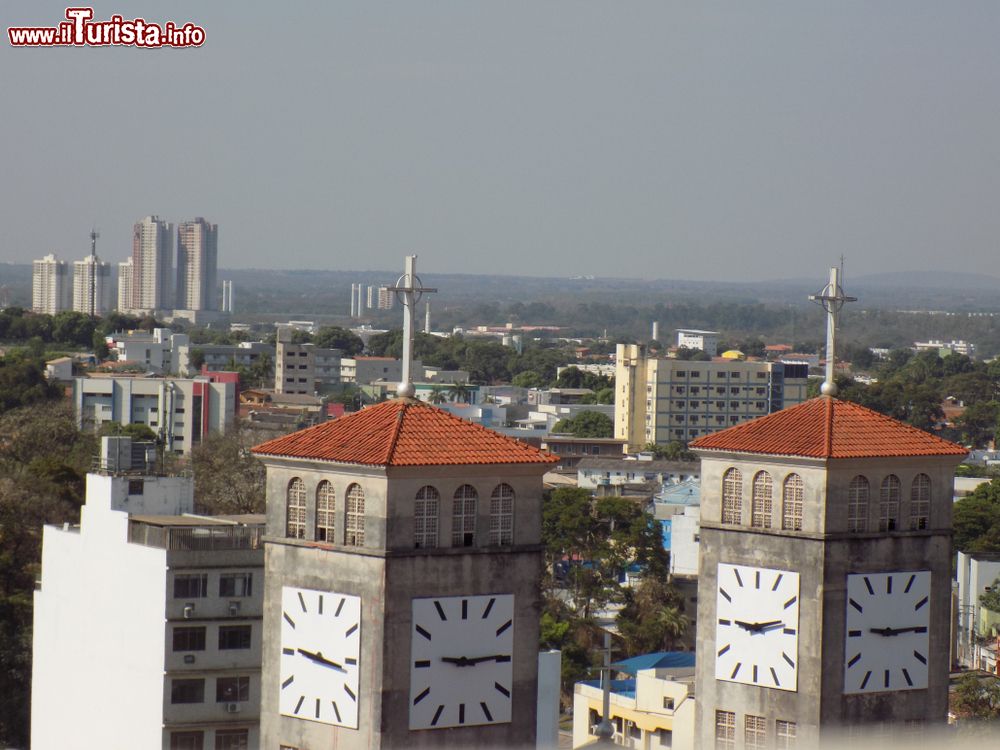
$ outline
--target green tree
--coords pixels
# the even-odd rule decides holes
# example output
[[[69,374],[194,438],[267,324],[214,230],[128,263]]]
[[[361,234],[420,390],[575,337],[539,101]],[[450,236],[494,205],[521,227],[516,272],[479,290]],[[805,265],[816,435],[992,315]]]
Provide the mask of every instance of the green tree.
[[[975,673],[968,673],[961,678],[956,688],[952,702],[952,708],[960,719],[975,720],[995,720],[1000,717],[1000,681],[993,677],[985,676]]]
[[[960,551],[970,553],[1000,553],[1000,478],[994,478],[990,482],[981,484],[970,494],[956,501],[953,506],[952,526],[954,531],[953,542],[954,548]]]
[[[998,426],[998,419],[1000,419],[1000,403],[993,400],[971,404],[965,410],[956,420],[957,425],[961,431],[962,439],[974,448],[981,448],[994,439]]]
[[[104,422],[97,433],[101,436],[126,436],[131,438],[136,441],[151,442],[157,441],[157,434],[147,425],[139,423],[134,423],[126,425],[122,425],[116,422]]]
[[[629,653],[638,654],[674,649],[690,627],[690,622],[684,613],[683,596],[663,577],[646,575],[637,586],[626,590],[626,603],[618,615],[616,622],[620,634]]]
[[[694,461],[698,459],[692,452],[688,451],[685,443],[676,440],[663,445],[652,443],[648,443],[644,446],[643,451],[654,454],[655,458],[660,459],[674,461]]]
[[[442,404],[448,401],[447,389],[441,385],[433,385],[428,399],[431,404]]]
[[[573,418],[559,420],[553,427],[552,432],[557,433],[567,433],[582,438],[609,438],[613,436],[614,424],[608,416],[599,412],[583,411]]]
[[[512,380],[512,384],[518,387],[525,388],[539,388],[544,386],[546,380],[536,372],[532,370],[526,370],[515,375]]]
[[[205,362],[205,353],[203,349],[199,348],[191,348],[189,356],[189,369],[193,372],[200,372]]]
[[[344,356],[351,357],[361,353],[365,347],[362,339],[351,331],[337,326],[325,326],[320,328],[313,338],[313,343],[319,348],[340,349]]]
[[[192,450],[191,461],[195,479],[195,498],[198,512],[214,515],[229,514],[264,513],[265,493],[265,470],[263,465],[249,450],[265,438],[260,433],[241,427],[235,427],[225,433],[210,433]]]

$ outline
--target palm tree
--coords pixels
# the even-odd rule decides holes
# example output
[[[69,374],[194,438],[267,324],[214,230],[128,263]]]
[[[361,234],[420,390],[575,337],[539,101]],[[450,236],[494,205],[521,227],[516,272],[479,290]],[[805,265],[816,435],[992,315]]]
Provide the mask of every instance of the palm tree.
[[[453,383],[448,389],[448,394],[452,402],[471,403],[473,388],[466,383]]]
[[[448,396],[444,386],[434,384],[429,395],[429,402],[433,404],[442,404],[448,401]]]

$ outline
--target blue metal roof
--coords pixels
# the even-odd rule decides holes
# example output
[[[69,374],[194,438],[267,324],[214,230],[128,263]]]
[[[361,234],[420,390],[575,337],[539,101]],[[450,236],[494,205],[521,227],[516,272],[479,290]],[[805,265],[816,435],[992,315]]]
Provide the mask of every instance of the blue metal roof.
[[[621,672],[634,676],[641,670],[652,669],[688,668],[695,667],[695,652],[655,652],[626,659],[612,664],[613,668]]]
[[[627,698],[635,699],[636,695],[636,683],[635,679],[627,679],[623,680],[611,680],[610,692]],[[585,680],[583,684],[601,689],[602,685],[600,680]]]

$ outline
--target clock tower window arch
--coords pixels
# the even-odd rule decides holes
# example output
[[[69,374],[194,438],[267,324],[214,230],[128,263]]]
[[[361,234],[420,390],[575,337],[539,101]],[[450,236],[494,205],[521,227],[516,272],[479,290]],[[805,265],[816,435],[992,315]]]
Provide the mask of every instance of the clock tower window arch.
[[[857,474],[850,482],[848,492],[848,532],[866,532],[868,528],[868,514],[870,490],[870,485],[866,477]]]
[[[879,531],[893,531],[897,529],[898,525],[901,490],[901,482],[895,474],[890,474],[883,479],[880,489],[879,518]]]
[[[782,512],[782,529],[787,530],[793,530],[798,531],[802,529],[804,488],[801,476],[795,472],[787,475],[783,483]]]
[[[772,519],[773,493],[773,482],[770,474],[765,471],[760,471],[754,476],[752,488],[751,511],[751,526],[757,528],[770,528]]]
[[[727,470],[723,475],[722,490],[722,523],[735,524],[742,524],[742,472],[735,467]]]
[[[349,546],[364,546],[365,532],[365,498],[363,489],[358,483],[352,483],[348,488],[346,494],[345,535],[345,544]]]
[[[452,546],[469,547],[474,546],[475,540],[478,493],[471,485],[466,484],[459,487],[456,491],[453,498],[452,519]]]
[[[319,483],[316,492],[315,537],[317,541],[333,542],[335,530],[336,495],[332,483],[326,479]]]
[[[440,494],[435,487],[428,485],[417,491],[414,507],[414,548],[432,548],[438,546],[438,527]]]
[[[919,530],[928,528],[930,507],[931,485],[929,476],[924,473],[920,473],[912,480],[910,498],[910,530]]]
[[[501,483],[492,491],[490,505],[490,545],[511,545],[513,541],[513,511],[515,494],[513,489],[509,484]]]
[[[286,534],[287,538],[305,539],[306,519],[306,493],[305,484],[301,478],[295,476],[289,483],[286,493]]]

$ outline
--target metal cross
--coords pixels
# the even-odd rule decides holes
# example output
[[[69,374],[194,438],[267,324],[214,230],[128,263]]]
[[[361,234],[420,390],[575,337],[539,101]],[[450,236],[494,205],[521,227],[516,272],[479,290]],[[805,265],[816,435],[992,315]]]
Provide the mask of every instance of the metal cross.
[[[817,293],[808,298],[820,305],[827,313],[827,336],[825,380],[821,387],[822,395],[836,396],[837,390],[834,379],[835,345],[837,318],[845,303],[857,301],[857,297],[847,296],[840,285],[838,268],[834,267],[830,269],[829,283]]]
[[[398,397],[413,397],[415,392],[412,379],[412,355],[414,331],[414,317],[415,307],[425,293],[436,293],[437,289],[424,287],[415,271],[417,255],[405,256],[404,274],[400,276],[395,285],[387,289],[394,291],[397,298],[404,307],[402,377],[396,393]]]

